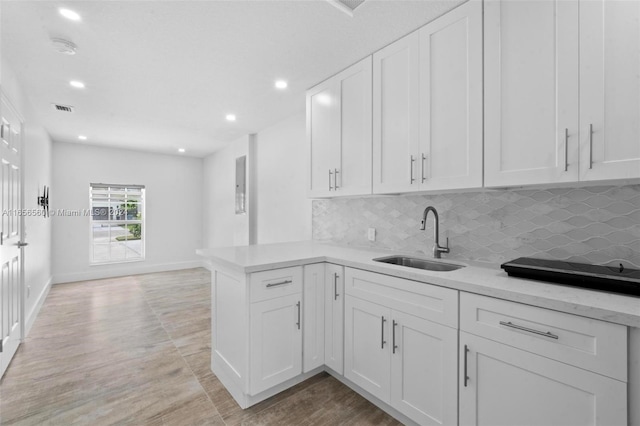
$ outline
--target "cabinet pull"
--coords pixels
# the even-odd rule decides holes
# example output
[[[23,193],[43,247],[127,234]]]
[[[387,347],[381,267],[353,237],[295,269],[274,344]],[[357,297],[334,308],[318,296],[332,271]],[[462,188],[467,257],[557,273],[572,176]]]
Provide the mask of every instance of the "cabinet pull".
[[[339,295],[337,291],[337,283],[339,276],[337,273],[334,273],[334,300],[338,300],[337,299]]]
[[[568,171],[568,137],[569,139],[568,132],[568,128],[565,128],[564,147],[565,161],[564,170],[565,172]]]
[[[421,181],[423,184],[426,180],[425,174],[425,164],[427,157],[423,152],[421,155],[422,156],[421,161]]]
[[[396,327],[398,324],[394,319],[392,322],[392,353],[395,354],[398,347],[396,344]]]
[[[410,155],[410,184],[413,184],[415,180],[413,176],[414,164],[415,160],[416,161],[413,156],[414,155]]]
[[[381,348],[383,349],[386,342],[384,339],[384,325],[386,321],[386,320],[383,315],[381,318]]]
[[[274,283],[270,283],[266,284],[266,286],[267,288],[274,287],[282,285],[284,285],[292,283],[292,280],[286,280],[282,281]]]
[[[554,339],[560,338],[556,335],[550,332],[544,332],[529,328],[511,323],[510,321],[508,322],[500,321],[499,324],[508,327],[528,332],[546,337]]]
[[[332,187],[331,178],[333,173],[330,168],[329,171],[329,190],[330,192],[333,188]]]
[[[593,124],[589,124],[589,169],[593,169]]]
[[[469,349],[467,345],[464,345],[464,352],[465,350],[464,357],[464,387],[467,387],[468,379],[469,381],[468,372],[468,363],[467,359],[468,357]]]
[[[301,303],[299,300],[296,305],[297,307],[297,323],[296,323],[298,330],[300,330],[301,320]]]
[[[337,190],[339,188],[337,184],[337,179],[339,171],[337,168],[335,169],[334,170],[334,190]]]

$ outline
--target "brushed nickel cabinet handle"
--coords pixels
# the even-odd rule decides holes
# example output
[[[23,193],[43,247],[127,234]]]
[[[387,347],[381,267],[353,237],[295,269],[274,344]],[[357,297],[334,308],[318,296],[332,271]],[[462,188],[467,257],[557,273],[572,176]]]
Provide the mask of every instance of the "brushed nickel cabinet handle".
[[[568,137],[569,139],[568,132],[568,128],[565,128],[564,147],[565,161],[564,170],[565,172],[568,171],[568,164],[569,166],[568,159]]]
[[[414,168],[414,162],[416,161],[413,156],[414,155],[410,155],[410,184],[413,184],[415,180],[413,176]]]
[[[381,348],[383,349],[386,342],[384,339],[384,325],[386,321],[386,320],[383,315],[381,318]]]
[[[338,168],[334,169],[334,191],[338,189],[339,188],[337,184],[337,179],[339,172]]]
[[[589,169],[593,169],[593,124],[589,124]]]
[[[560,338],[556,335],[550,332],[545,332],[518,325],[511,322],[500,321],[499,324],[504,326],[531,333],[539,335],[553,339],[557,339]]]
[[[425,169],[425,164],[427,157],[423,152],[421,155],[422,156],[421,161],[421,181],[423,184],[426,180],[425,173],[424,175]]]
[[[282,285],[291,284],[292,282],[292,280],[285,280],[283,281],[282,281],[274,283],[268,283],[266,286],[267,288],[274,287]]]
[[[329,190],[330,192],[333,188],[332,189],[332,185],[331,178],[333,173],[329,168]]]
[[[299,300],[296,305],[297,307],[297,323],[296,323],[298,330],[300,330],[301,322],[301,303]]]
[[[464,345],[464,387],[467,387],[468,381],[469,380],[468,373],[468,362],[467,358],[468,358],[469,349],[467,345]]]
[[[398,324],[399,323],[394,320],[392,322],[392,353],[395,354],[398,347],[396,344],[396,327]]]
[[[334,273],[334,300],[338,300],[337,299],[339,295],[337,291],[337,283],[339,276],[337,273]]]

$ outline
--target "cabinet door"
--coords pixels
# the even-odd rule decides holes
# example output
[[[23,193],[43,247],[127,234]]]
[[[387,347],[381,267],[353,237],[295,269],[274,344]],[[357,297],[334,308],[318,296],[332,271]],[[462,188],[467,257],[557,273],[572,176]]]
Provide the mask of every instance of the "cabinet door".
[[[250,366],[250,394],[255,395],[302,373],[301,293],[286,296],[261,302],[253,303],[250,310],[251,314],[250,325],[251,329],[250,354],[251,361]]]
[[[458,331],[454,329],[393,310],[392,317],[391,350],[391,405],[404,414],[421,425],[457,425],[457,352]]]
[[[325,310],[324,306],[325,300],[324,288],[325,282],[325,263],[319,263],[304,266],[304,276],[303,309],[304,316],[303,327],[303,372],[308,372],[324,364],[324,344],[325,334],[324,329],[325,319]]]
[[[524,424],[536,425],[624,425],[627,421],[627,384],[610,378],[466,333],[460,331],[460,372],[459,387],[460,425],[488,425],[492,426]]]
[[[578,180],[578,7],[578,2],[574,0],[539,1],[535,0],[514,1],[508,0],[484,2],[485,24],[485,171],[485,186],[495,186],[552,183]]]
[[[339,85],[340,103],[340,122],[339,126],[340,138],[335,141],[338,145],[338,159],[333,171],[338,173],[334,176],[335,195],[362,195],[371,194],[372,182],[371,168],[372,154],[372,60],[370,56],[334,77]]]
[[[337,167],[337,141],[340,135],[339,122],[340,103],[339,89],[335,80],[331,79],[309,90],[306,96],[307,126],[307,145],[309,162],[308,191],[309,197],[325,197],[333,195],[335,180],[334,172]]]
[[[640,1],[594,0],[580,3],[580,90],[581,180],[640,178]]]
[[[348,296],[345,300],[345,356],[344,363],[345,377],[384,402],[390,403],[390,334],[390,316],[391,310],[385,307],[359,299]]]
[[[326,264],[326,278],[324,288],[325,311],[324,315],[325,327],[324,343],[325,355],[325,364],[339,374],[343,374],[344,338],[344,267],[331,264]]]
[[[373,193],[399,193],[419,190],[419,89],[419,33],[415,32],[373,54]]]
[[[482,153],[483,113],[482,88],[482,1],[472,0],[420,29],[420,138],[419,179],[422,190],[482,187]]]

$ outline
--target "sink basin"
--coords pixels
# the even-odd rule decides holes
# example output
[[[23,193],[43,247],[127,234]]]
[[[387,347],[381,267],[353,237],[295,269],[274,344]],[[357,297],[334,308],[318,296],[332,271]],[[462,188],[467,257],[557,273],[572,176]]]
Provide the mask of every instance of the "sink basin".
[[[464,267],[463,265],[459,265],[439,262],[431,261],[425,259],[402,256],[388,256],[390,257],[385,257],[373,259],[373,261],[420,269],[432,271],[446,272],[447,271],[453,271]]]

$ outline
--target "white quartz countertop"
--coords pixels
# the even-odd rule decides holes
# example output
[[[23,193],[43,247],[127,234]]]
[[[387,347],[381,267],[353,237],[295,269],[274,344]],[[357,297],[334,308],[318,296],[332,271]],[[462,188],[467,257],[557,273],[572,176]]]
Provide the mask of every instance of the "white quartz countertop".
[[[442,258],[442,262],[466,265],[466,267],[453,271],[443,272],[429,271],[377,262],[371,259],[391,255],[403,254],[415,257],[423,257],[412,254],[343,246],[318,242],[299,242],[205,249],[197,250],[197,254],[225,267],[241,272],[248,273],[321,262],[327,262],[464,291],[522,303],[640,328],[640,298],[542,282],[510,277],[499,267],[480,266]]]

